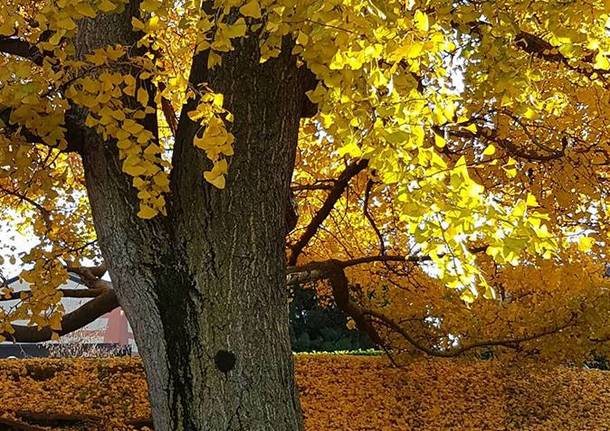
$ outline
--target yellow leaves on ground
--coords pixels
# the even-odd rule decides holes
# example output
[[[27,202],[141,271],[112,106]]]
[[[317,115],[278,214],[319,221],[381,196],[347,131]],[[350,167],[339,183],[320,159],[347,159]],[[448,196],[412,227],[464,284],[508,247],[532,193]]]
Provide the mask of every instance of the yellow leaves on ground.
[[[485,430],[504,431],[600,429],[606,427],[605,399],[609,392],[610,375],[603,372],[564,368],[506,364],[495,362],[420,360],[405,364],[403,368],[392,368],[386,358],[303,355],[297,358],[296,372],[305,418],[306,430],[380,430],[481,431]]]
[[[605,429],[610,422],[610,375],[606,372],[560,367],[548,367],[487,361],[418,360],[395,369],[384,357],[363,357],[332,355],[297,355],[296,360],[296,375],[307,431],[351,430],[356,431],[375,430],[512,431]],[[81,417],[89,420],[89,426],[101,431],[125,431],[133,428],[130,424],[150,422],[145,378],[139,361],[134,359],[111,359],[37,360],[0,361],[0,421],[12,418],[24,422],[33,417]]]

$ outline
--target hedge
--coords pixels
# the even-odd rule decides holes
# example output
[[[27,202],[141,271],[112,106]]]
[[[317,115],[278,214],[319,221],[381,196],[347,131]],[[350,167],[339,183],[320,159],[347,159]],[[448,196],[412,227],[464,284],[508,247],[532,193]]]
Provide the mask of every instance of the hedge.
[[[384,356],[299,355],[296,360],[296,370],[307,431],[344,430],[354,431],[375,430],[494,430],[610,430],[610,373],[595,370],[527,365],[513,366],[493,361],[417,360],[402,368],[394,368]],[[138,360],[130,358],[107,359],[0,360],[0,429],[35,430],[111,430],[146,429],[151,426],[145,380]]]

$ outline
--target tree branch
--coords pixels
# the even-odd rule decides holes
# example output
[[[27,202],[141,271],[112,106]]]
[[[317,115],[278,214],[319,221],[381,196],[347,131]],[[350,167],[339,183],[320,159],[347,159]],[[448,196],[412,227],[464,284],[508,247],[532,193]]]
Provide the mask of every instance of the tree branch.
[[[16,342],[39,342],[51,340],[53,332],[57,333],[61,336],[75,331],[94,321],[98,318],[118,307],[119,305],[115,292],[111,289],[107,289],[105,292],[73,311],[63,316],[61,323],[62,329],[58,331],[52,331],[48,326],[43,328],[17,325],[12,325],[13,333],[2,333],[1,335],[7,339]]]
[[[58,289],[62,294],[63,297],[70,298],[95,298],[108,291],[108,288],[95,288],[91,289]],[[29,298],[32,294],[32,292],[28,290],[23,290],[21,291],[14,291],[0,297],[0,302],[17,300]]]
[[[104,263],[94,267],[68,266],[67,271],[78,275],[85,285],[91,289],[100,288],[112,288],[111,283],[101,279],[101,278],[107,271],[107,265]]]
[[[591,75],[595,73],[602,76],[610,73],[610,71],[601,69],[596,69],[590,64],[594,58],[594,54],[588,55],[584,60],[588,66],[584,67],[573,64],[552,45],[543,39],[533,34],[521,30],[515,37],[515,43],[520,49],[541,59],[550,62],[561,63],[569,69],[591,78]]]
[[[355,321],[359,329],[366,332],[374,342],[381,346],[385,343],[374,326],[371,318],[387,328],[403,337],[407,342],[417,349],[431,356],[440,357],[452,357],[459,356],[471,350],[487,347],[494,347],[517,348],[519,344],[557,333],[567,328],[573,324],[577,316],[574,312],[564,324],[521,337],[481,340],[464,344],[460,347],[448,350],[441,350],[426,346],[411,335],[399,324],[387,316],[377,311],[364,308],[351,299],[349,291],[349,283],[344,270],[347,266],[365,262],[371,262],[373,258],[364,258],[359,260],[343,261],[330,260],[325,262],[316,262],[303,267],[304,271],[289,274],[288,283],[303,280],[306,276],[310,279],[327,279],[331,286],[334,298],[338,307]],[[397,260],[407,261],[407,258],[400,256],[377,256],[378,261]]]
[[[379,242],[380,252],[381,255],[385,255],[386,251],[385,242],[383,236],[376,223],[372,215],[369,210],[370,196],[372,189],[374,183],[372,179],[369,179],[366,186],[364,202],[363,203],[363,212],[368,221],[375,232]]]
[[[289,265],[295,265],[300,254],[317,232],[319,228],[333,210],[334,206],[343,194],[348,186],[351,179],[368,167],[368,160],[363,159],[348,166],[339,177],[328,195],[323,205],[314,216],[302,235],[290,248],[291,252],[290,257],[288,261]]]
[[[518,347],[519,344],[557,333],[571,326],[576,318],[574,312],[568,321],[557,327],[550,328],[537,333],[521,337],[497,339],[493,340],[482,340],[462,345],[461,347],[449,350],[438,350],[424,345],[413,337],[396,322],[381,313],[371,310],[365,310],[364,314],[375,318],[379,323],[402,336],[414,347],[430,356],[447,358],[459,356],[473,349],[488,347],[504,347],[513,349]]]
[[[9,37],[0,37],[0,53],[17,56],[31,61],[37,65],[42,65],[44,57],[42,53],[34,46],[28,42],[17,38]]]

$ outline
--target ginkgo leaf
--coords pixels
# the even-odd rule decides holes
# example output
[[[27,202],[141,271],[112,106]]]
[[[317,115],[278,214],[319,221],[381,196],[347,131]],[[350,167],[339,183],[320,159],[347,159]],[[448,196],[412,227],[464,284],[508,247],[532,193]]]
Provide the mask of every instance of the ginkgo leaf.
[[[101,0],[97,5],[97,7],[100,11],[105,12],[109,12],[113,11],[116,7],[116,5],[110,1],[108,0]]]
[[[140,87],[137,91],[137,100],[142,106],[146,106],[148,105],[149,97],[148,93],[145,88]]]
[[[239,8],[241,14],[247,17],[251,17],[256,19],[261,18],[262,14],[261,13],[261,9],[258,0],[251,0]]]
[[[149,206],[144,204],[140,204],[140,208],[138,214],[137,214],[139,218],[146,219],[151,219],[155,217],[158,213],[159,212],[155,209]]]
[[[594,238],[583,236],[578,239],[578,249],[583,252],[590,252],[595,243],[596,242]]]
[[[205,171],[203,175],[205,180],[219,189],[224,189],[226,185],[225,175],[215,175],[211,172],[209,171]]]
[[[443,149],[446,145],[446,142],[444,138],[441,136],[435,133],[434,136],[435,141],[435,145],[439,148]]]
[[[538,207],[539,205],[539,204],[536,198],[533,194],[529,193],[528,192],[527,200],[526,202],[528,207]]]
[[[597,69],[606,70],[610,70],[610,60],[608,57],[608,55],[600,51],[596,56],[595,59],[594,67]]]
[[[414,19],[415,26],[418,30],[426,32],[429,30],[429,20],[428,15],[420,10],[417,10],[415,14]]]
[[[491,156],[495,154],[496,152],[496,147],[492,144],[488,145],[483,152],[483,155],[486,156]]]
[[[90,3],[86,2],[79,2],[75,7],[75,8],[78,12],[84,16],[91,18],[94,18],[96,15],[95,9],[92,7]]]

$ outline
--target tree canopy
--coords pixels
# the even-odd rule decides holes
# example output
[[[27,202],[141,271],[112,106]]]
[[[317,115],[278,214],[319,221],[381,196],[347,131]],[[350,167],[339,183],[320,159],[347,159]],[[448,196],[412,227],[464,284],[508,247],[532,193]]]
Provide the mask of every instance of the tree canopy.
[[[138,217],[145,219],[166,218],[171,174],[189,161],[175,157],[174,144],[182,120],[198,124],[192,144],[208,158],[199,180],[224,190],[234,155],[233,116],[224,99],[238,97],[189,78],[194,63],[210,71],[220,66],[243,39],[256,40],[260,62],[271,61],[288,48],[311,78],[305,117],[301,122],[296,166],[292,179],[293,228],[287,237],[288,284],[310,284],[329,297],[378,343],[394,350],[422,351],[431,355],[450,356],[484,349],[580,360],[606,351],[610,339],[608,282],[604,277],[608,236],[610,141],[610,3],[606,0],[574,1],[487,1],[387,0],[217,0],[213,2],[153,0],[0,1],[0,208],[2,219],[37,239],[38,244],[23,257],[22,279],[31,284],[30,292],[16,293],[4,286],[4,299],[19,299],[17,306],[0,310],[1,331],[7,339],[42,339],[73,330],[118,305],[110,283],[101,279],[106,270],[96,239],[79,153],[89,144],[83,129],[92,130],[117,146],[123,174],[129,177],[139,199]],[[133,5],[133,44],[108,45],[84,53],[73,39],[99,15],[122,13]],[[61,286],[71,271],[81,276],[93,298],[87,308],[63,316]],[[40,331],[13,324],[18,319],[47,329]],[[7,249],[4,259],[16,259]]]

